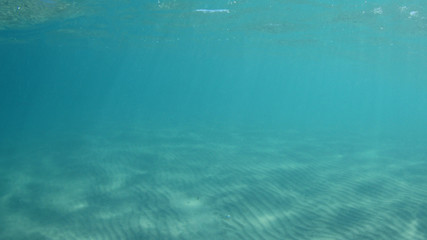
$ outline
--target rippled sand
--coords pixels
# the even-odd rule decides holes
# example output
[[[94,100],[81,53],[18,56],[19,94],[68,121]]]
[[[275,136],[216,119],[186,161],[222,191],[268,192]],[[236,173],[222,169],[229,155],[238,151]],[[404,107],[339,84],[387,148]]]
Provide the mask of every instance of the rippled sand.
[[[329,136],[290,131],[251,131],[235,129],[138,129],[115,131],[106,129],[97,133],[57,135],[26,142],[2,143],[0,150],[0,239],[7,239],[338,239],[427,239],[427,169],[425,144],[408,142],[397,138],[379,139],[358,135]]]

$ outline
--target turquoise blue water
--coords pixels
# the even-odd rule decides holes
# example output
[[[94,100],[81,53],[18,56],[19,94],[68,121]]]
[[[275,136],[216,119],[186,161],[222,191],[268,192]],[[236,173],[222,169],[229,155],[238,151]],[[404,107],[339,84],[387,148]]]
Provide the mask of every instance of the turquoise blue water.
[[[0,239],[423,239],[427,239],[427,74],[427,5],[422,1],[371,1],[349,2],[330,1],[240,0],[232,1],[170,0],[105,2],[86,0],[0,1],[0,227]]]

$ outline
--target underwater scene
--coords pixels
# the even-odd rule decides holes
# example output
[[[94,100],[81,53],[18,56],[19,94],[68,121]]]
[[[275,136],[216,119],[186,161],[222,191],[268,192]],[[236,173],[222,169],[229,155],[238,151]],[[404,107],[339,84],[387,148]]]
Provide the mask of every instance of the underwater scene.
[[[185,240],[189,239],[272,240],[426,240],[427,234],[427,2],[419,0],[336,1],[332,0],[215,0],[123,0],[107,1],[85,0],[0,0],[0,239],[9,240],[117,240]]]

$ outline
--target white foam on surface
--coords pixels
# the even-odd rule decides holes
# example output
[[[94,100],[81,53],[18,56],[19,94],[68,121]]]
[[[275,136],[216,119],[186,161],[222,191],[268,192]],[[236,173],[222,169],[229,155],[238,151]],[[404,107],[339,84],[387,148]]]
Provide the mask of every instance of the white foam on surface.
[[[229,9],[196,9],[195,12],[210,13],[230,13]]]

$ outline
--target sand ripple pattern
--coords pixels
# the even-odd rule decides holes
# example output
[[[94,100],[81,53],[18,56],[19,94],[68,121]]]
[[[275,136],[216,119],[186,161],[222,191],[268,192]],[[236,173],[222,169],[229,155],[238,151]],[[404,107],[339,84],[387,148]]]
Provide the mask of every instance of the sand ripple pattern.
[[[2,145],[0,149],[0,239],[77,239],[81,240],[136,239],[307,239],[419,240],[427,239],[427,153],[422,142],[404,146],[397,140],[378,141],[374,144],[364,137],[308,135],[292,132],[263,132],[236,130],[178,129],[147,130],[134,129],[130,131],[112,131],[89,134],[76,134],[38,140],[28,145],[18,144]]]

